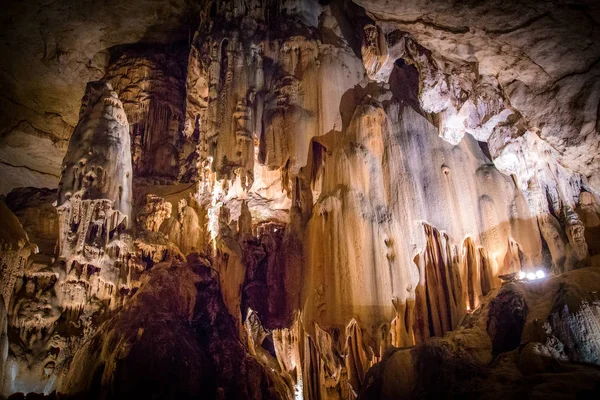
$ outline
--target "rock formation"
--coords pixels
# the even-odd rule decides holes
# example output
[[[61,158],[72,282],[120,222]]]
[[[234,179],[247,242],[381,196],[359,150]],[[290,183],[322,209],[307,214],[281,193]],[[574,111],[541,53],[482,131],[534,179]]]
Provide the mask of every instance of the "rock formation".
[[[595,356],[598,306],[597,290],[598,282],[597,268],[588,268],[540,281],[510,283],[492,291],[486,298],[482,307],[468,316],[462,326],[443,338],[436,338],[417,347],[391,350],[384,356],[384,360],[369,372],[368,382],[359,398],[370,399],[418,398],[445,398],[453,396],[465,396],[492,399],[514,396],[520,398],[537,396],[591,398],[598,395],[598,384],[600,377]],[[584,361],[575,364],[571,361]]]
[[[6,200],[34,240],[40,244],[38,254],[20,256],[20,260],[6,260],[7,271],[3,273],[3,286],[6,278],[7,294],[15,293],[14,299],[7,295],[9,338],[12,333],[17,340],[10,340],[10,349],[6,365],[10,379],[4,386],[4,391],[52,391],[61,379],[79,345],[112,310],[121,306],[138,279],[140,266],[136,265],[130,234],[126,232],[131,220],[132,196],[131,157],[127,119],[120,101],[109,84],[102,82],[91,82],[82,101],[79,122],[71,138],[68,151],[63,162],[63,170],[58,192],[37,190],[30,188],[13,191]],[[7,209],[7,221],[11,221],[8,229],[21,229],[22,235],[12,232],[9,237],[19,241],[21,249],[29,246],[29,238],[14,215]]]
[[[71,368],[59,390],[66,395],[74,397],[94,390],[93,398],[126,398],[142,396],[189,398],[226,398],[230,399],[285,398],[285,387],[281,378],[249,356],[239,340],[233,319],[223,303],[214,271],[199,258],[189,263],[161,263],[154,266],[152,277],[142,285],[139,291],[119,313],[99,329],[74,357]],[[131,381],[132,371],[138,379]]]
[[[181,125],[183,121],[182,109],[183,111],[185,72],[186,67],[185,60],[186,53],[179,45],[150,47],[138,46],[123,46],[115,51],[105,77],[112,85],[123,103],[123,107],[127,115],[130,128],[132,160],[134,175],[148,179],[174,180],[180,175],[180,155],[184,146],[180,139]]]
[[[63,398],[248,398],[319,399],[538,396],[549,392],[592,395],[597,388],[600,346],[597,342],[600,250],[599,144],[597,122],[597,7],[584,2],[577,6],[488,2],[447,6],[442,3],[302,0],[196,1],[157,5],[137,0],[130,3],[81,6],[81,17],[62,0],[42,7],[29,24],[55,36],[44,40],[43,62],[33,62],[31,71],[17,70],[37,47],[29,42],[12,64],[0,63],[3,97],[0,169],[6,173],[0,232],[0,352],[1,396],[32,392]],[[7,43],[23,34],[24,9],[9,9]],[[77,119],[74,97],[85,90]],[[62,12],[71,20],[58,35]],[[568,24],[554,22],[563,11]]]

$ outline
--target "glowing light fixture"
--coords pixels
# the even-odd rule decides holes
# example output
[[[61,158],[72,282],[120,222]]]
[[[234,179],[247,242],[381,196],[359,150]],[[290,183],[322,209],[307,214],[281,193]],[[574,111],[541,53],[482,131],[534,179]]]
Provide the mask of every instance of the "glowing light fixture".
[[[544,271],[540,270],[538,270],[537,272],[536,270],[535,276],[536,274],[536,278],[544,278],[545,276],[545,275]]]
[[[527,272],[521,271],[519,273],[519,279],[524,280],[524,279],[531,280],[541,279],[547,276],[543,270],[538,270],[535,272],[531,272],[525,273]]]

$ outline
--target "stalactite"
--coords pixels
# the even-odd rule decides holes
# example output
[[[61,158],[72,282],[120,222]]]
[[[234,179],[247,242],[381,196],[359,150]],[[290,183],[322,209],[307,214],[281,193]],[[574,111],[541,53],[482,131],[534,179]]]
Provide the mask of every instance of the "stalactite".
[[[112,61],[106,71],[105,77],[112,85],[122,101],[130,126],[133,171],[137,177],[143,177],[148,181],[167,181],[172,182],[179,177],[182,167],[189,155],[188,138],[181,138],[180,133],[183,127],[185,86],[185,71],[184,56],[187,55],[187,50],[177,45],[171,45],[156,51],[149,51],[143,46],[126,46],[115,51]]]
[[[474,242],[471,238],[466,238],[462,246],[463,270],[465,272],[467,279],[467,292],[468,306],[470,310],[474,310],[479,303],[480,289],[480,270],[478,260],[478,253],[476,250]]]
[[[367,352],[364,347],[362,332],[356,320],[351,320],[346,329],[346,348],[345,365],[348,376],[348,381],[357,394],[362,385],[367,371],[377,359]]]
[[[425,336],[440,336],[458,326],[464,315],[463,284],[458,266],[459,262],[458,257],[447,235],[424,223],[424,228],[427,241],[426,250],[418,256],[420,268],[425,269],[421,276],[425,279],[419,284],[422,288],[421,292],[424,299],[417,300],[422,305],[418,308],[421,315],[415,331],[423,332],[428,325],[429,332]],[[422,315],[425,306],[427,310],[427,317]]]
[[[396,311],[396,315],[391,324],[391,330],[389,339],[387,332],[383,331],[383,326],[382,331],[380,356],[392,345],[395,347],[407,347],[415,344],[419,335],[415,332],[420,331],[417,322],[419,313],[416,307],[417,303],[416,299],[408,299],[406,303],[392,302]],[[419,295],[419,288],[415,297],[418,299]]]

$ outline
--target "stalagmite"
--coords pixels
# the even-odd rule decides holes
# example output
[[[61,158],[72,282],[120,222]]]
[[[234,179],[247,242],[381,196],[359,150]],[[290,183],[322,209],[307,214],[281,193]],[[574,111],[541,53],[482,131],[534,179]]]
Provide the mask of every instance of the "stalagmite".
[[[19,343],[11,343],[6,365],[19,379],[8,381],[4,391],[52,391],[66,372],[72,355],[108,312],[122,306],[124,299],[136,285],[135,281],[139,278],[139,268],[135,265],[133,244],[128,230],[132,221],[132,175],[128,125],[122,104],[109,84],[102,82],[93,82],[88,85],[81,107],[80,121],[73,134],[64,162],[63,171],[55,204],[58,215],[58,235],[51,229],[33,231],[38,239],[45,241],[57,240],[57,255],[44,253],[31,257],[24,255],[21,272],[13,280],[15,300],[7,299],[9,328],[19,339]],[[33,202],[18,212],[27,223],[38,214],[35,207],[44,207]],[[53,247],[43,245],[44,252],[53,251]],[[12,204],[16,198],[8,197]]]
[[[132,169],[128,121],[121,102],[108,83],[101,81],[89,83],[82,103],[79,122],[71,138],[68,151],[65,157],[56,206],[59,217],[59,257],[66,267],[67,277],[75,273],[75,282],[79,281],[80,269],[91,269],[99,273],[90,272],[91,279],[99,279],[98,285],[110,287],[108,295],[116,300],[117,291],[112,289],[118,287],[122,276],[121,269],[127,269],[127,257],[132,250],[131,237],[125,230],[132,225]],[[87,295],[73,297],[69,305],[81,307],[85,305]],[[68,298],[70,285],[67,281],[64,291]]]

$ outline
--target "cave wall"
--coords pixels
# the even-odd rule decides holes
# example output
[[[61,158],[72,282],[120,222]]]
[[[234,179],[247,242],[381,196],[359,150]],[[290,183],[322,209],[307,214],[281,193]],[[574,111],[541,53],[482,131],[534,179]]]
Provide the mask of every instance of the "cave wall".
[[[596,182],[597,131],[560,88],[594,108],[594,84],[584,87],[595,71],[593,62],[585,72],[553,71],[560,81],[541,80],[531,63],[536,44],[517,41],[499,48],[500,39],[552,19],[552,10],[501,31],[482,30],[476,21],[488,9],[481,5],[453,12],[436,5],[427,19],[413,2],[388,8],[377,2],[324,2],[310,1],[200,2],[197,21],[182,42],[181,31],[166,44],[154,39],[109,43],[95,81],[88,83],[77,118],[62,128],[59,150],[53,147],[46,161],[30,158],[58,175],[47,183],[19,174],[27,185],[57,187],[57,191],[26,188],[11,191],[3,205],[2,299],[6,308],[6,329],[0,332],[0,345],[9,347],[3,358],[4,393],[58,391],[71,396],[132,394],[125,381],[146,368],[139,355],[155,343],[143,330],[164,331],[167,342],[179,332],[189,349],[193,373],[203,382],[218,381],[204,388],[191,381],[165,382],[164,392],[193,397],[204,390],[227,398],[256,397],[327,399],[355,398],[367,382],[367,372],[393,348],[419,345],[456,329],[507,279],[539,269],[556,274],[598,264],[600,212]],[[160,299],[163,288],[174,302],[157,311],[166,317],[150,323],[144,309]],[[11,153],[11,138],[31,140],[15,128],[3,135],[0,151]],[[226,348],[246,365],[239,375],[231,373],[231,360],[216,353]],[[165,346],[149,364],[158,366],[175,349]],[[202,287],[209,287],[211,307],[197,304]],[[526,49],[517,61],[506,61],[516,53],[510,46]],[[215,328],[215,313],[228,320]],[[11,121],[22,111],[6,108]],[[53,166],[57,155],[64,156],[62,167]],[[69,94],[60,103],[74,108]],[[580,28],[568,28],[571,35],[581,35]],[[18,185],[7,178],[6,191]],[[590,16],[588,8],[570,10]],[[146,22],[140,17],[132,35]]]

